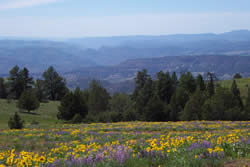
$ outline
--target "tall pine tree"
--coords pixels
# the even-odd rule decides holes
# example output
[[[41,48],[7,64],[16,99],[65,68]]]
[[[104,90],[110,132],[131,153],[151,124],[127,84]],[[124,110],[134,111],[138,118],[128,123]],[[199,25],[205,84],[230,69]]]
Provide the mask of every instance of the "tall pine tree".
[[[237,106],[241,109],[243,109],[243,104],[240,94],[240,90],[238,88],[237,84],[235,80],[234,79],[231,87],[231,91],[233,95],[233,98],[235,102],[235,106]]]

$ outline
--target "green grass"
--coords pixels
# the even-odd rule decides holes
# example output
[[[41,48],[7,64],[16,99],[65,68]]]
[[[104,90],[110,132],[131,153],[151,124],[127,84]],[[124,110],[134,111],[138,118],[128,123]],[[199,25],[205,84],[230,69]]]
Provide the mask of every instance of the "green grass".
[[[32,114],[25,113],[21,112],[19,112],[19,110],[16,106],[16,101],[12,101],[9,103],[6,101],[8,100],[0,99],[0,129],[4,129],[8,128],[8,121],[10,117],[11,116],[16,112],[18,112],[23,120],[25,120],[25,127],[29,127],[31,126],[30,124],[33,120],[39,122],[39,125],[35,126],[38,127],[44,127],[53,126],[61,121],[58,121],[56,116],[58,111],[57,106],[58,108],[59,102],[54,102],[42,103],[40,104],[40,108],[35,111],[32,111]]]
[[[241,79],[236,79],[237,84],[239,89],[240,89],[241,95],[243,98],[244,100],[247,96],[248,90],[248,85],[250,88],[250,78],[243,78]],[[221,83],[220,84],[224,87],[231,88],[231,87],[233,80],[224,80],[219,82]]]

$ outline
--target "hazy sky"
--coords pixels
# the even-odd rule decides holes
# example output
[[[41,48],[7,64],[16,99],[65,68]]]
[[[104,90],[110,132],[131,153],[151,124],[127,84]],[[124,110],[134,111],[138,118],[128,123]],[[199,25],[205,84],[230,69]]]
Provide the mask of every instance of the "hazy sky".
[[[207,33],[212,32],[217,33],[240,29],[250,29],[250,0],[0,0],[0,36],[38,37],[66,37],[105,36],[128,35],[155,35],[181,33]]]

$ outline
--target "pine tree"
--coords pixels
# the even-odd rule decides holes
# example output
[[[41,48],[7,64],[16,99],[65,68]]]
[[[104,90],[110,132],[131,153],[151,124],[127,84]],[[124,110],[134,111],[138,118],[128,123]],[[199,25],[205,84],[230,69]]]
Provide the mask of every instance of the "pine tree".
[[[0,98],[6,98],[7,96],[7,91],[4,80],[3,78],[0,78]]]
[[[173,72],[171,78],[173,82],[174,88],[176,89],[178,85],[178,79],[176,73],[177,72]]]
[[[162,71],[157,74],[157,79],[156,84],[157,92],[161,100],[167,104],[169,104],[171,98],[174,93],[175,89],[174,83],[170,76],[169,72],[164,73],[164,71],[163,73]]]
[[[182,107],[180,105],[177,100],[177,97],[176,92],[172,97],[170,103],[169,108],[170,106],[169,120],[172,121],[176,121],[180,120],[178,118],[179,113],[182,111]]]
[[[235,99],[235,106],[237,106],[241,109],[243,109],[243,104],[240,94],[240,90],[238,88],[237,84],[235,80],[234,79],[231,87],[231,91],[233,95],[234,101]]]
[[[13,117],[10,117],[9,122],[8,120],[8,125],[10,129],[22,129],[24,126],[24,122],[18,114],[16,111]]]
[[[136,83],[136,87],[132,96],[133,99],[135,100],[139,94],[139,93],[146,83],[146,81],[151,77],[147,74],[147,70],[145,69],[142,70],[144,71],[138,71],[137,74],[135,81]]]
[[[60,76],[51,65],[43,74],[43,76],[47,91],[48,95],[48,98],[51,100],[59,100],[66,94],[68,90],[66,86],[66,82],[65,79]]]
[[[30,111],[38,109],[40,107],[40,103],[36,96],[35,91],[31,89],[27,89],[29,90],[25,90],[20,97],[17,105],[18,108],[23,109],[28,111],[29,114],[30,112]]]
[[[81,93],[80,88],[76,88],[74,92],[68,92],[62,99],[58,108],[59,111],[57,115],[58,119],[66,120],[68,121],[73,119],[73,123],[79,123],[88,113],[88,108],[82,92]]]
[[[145,117],[146,121],[164,121],[168,120],[168,116],[165,111],[165,105],[161,100],[157,94],[155,94],[149,101],[146,106],[145,111]]]
[[[215,75],[212,73],[208,72],[207,75],[208,81],[207,82],[207,86],[208,96],[211,97],[214,95],[215,91],[215,84],[214,86]]]
[[[24,90],[32,88],[34,84],[33,78],[29,76],[29,71],[25,66],[22,71],[20,71],[21,78],[23,82],[23,88]]]
[[[250,110],[250,88],[248,88],[248,95],[246,101],[246,108],[249,108]]]
[[[101,85],[101,83],[95,80],[94,80],[90,83],[89,87],[89,91],[88,102],[89,110],[92,114],[96,114],[102,112],[107,111],[109,107],[109,101],[111,97],[110,96],[106,89]]]
[[[246,101],[245,110],[242,114],[242,120],[250,120],[250,88],[248,88],[248,95]]]
[[[200,91],[204,91],[206,88],[205,83],[203,79],[202,75],[199,74],[196,79],[196,83],[197,87]]]
[[[149,79],[147,80],[144,86],[140,91],[136,99],[135,98],[136,105],[136,109],[142,120],[143,118],[144,120],[145,112],[144,114],[145,108],[147,104],[150,99],[154,94],[155,86],[153,80],[151,78],[147,78]]]
[[[46,87],[45,82],[44,80],[37,79],[35,83],[35,85],[36,95],[39,101],[42,102],[47,100],[48,99],[48,95]]]
[[[185,106],[184,110],[181,114],[181,120],[187,121],[196,120],[201,120],[202,118],[202,107],[206,99],[203,93],[198,89],[197,89],[195,93],[192,96]]]
[[[12,68],[9,73],[10,73],[10,75],[8,79],[8,82],[10,86],[10,94],[13,98],[18,99],[21,95],[23,91],[23,82],[20,74],[20,70],[18,66],[16,66]]]
[[[189,72],[185,73],[187,74],[182,74],[179,81],[179,86],[183,88],[188,92],[191,94],[195,92],[196,88],[196,84],[195,79],[191,73]]]

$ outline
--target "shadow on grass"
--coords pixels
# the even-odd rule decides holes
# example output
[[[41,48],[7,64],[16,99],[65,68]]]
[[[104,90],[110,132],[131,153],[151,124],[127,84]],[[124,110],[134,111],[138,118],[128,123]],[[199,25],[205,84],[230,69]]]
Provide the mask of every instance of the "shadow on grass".
[[[32,112],[24,111],[18,111],[23,114],[38,115],[42,115],[37,113]]]

